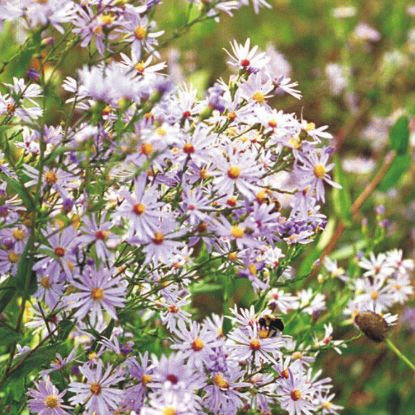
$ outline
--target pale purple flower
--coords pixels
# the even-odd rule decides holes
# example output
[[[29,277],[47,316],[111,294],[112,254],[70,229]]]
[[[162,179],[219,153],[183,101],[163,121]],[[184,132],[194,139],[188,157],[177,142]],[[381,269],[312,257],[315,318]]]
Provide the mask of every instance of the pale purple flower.
[[[63,404],[63,397],[66,393],[66,391],[59,392],[59,391],[51,382],[50,377],[46,376],[40,381],[35,383],[35,387],[28,390],[28,394],[29,398],[28,402],[28,406],[31,412],[41,415],[70,415],[70,412],[66,411],[66,409],[72,409],[68,406]]]
[[[124,306],[126,290],[125,281],[119,276],[113,278],[111,270],[105,268],[97,269],[93,267],[87,267],[84,271],[82,275],[78,275],[71,280],[71,285],[79,291],[66,297],[66,306],[70,309],[76,309],[75,317],[80,320],[88,316],[89,322],[96,330],[101,331],[105,326],[105,322],[104,318],[106,312],[112,319],[117,319],[116,309]]]
[[[117,410],[124,394],[123,390],[119,389],[114,386],[123,380],[119,372],[110,365],[105,368],[101,360],[98,360],[96,367],[92,368],[87,365],[81,366],[79,369],[84,378],[84,382],[71,382],[69,386],[69,391],[75,395],[70,398],[70,402],[74,405],[80,404],[85,405],[87,415],[100,414],[110,414]]]

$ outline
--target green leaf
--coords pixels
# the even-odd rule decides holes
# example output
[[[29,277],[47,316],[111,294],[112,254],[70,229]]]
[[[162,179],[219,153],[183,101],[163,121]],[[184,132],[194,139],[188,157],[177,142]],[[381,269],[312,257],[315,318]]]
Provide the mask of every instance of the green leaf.
[[[351,211],[351,198],[349,190],[348,183],[346,176],[341,166],[340,158],[336,155],[334,159],[335,164],[334,173],[334,180],[342,186],[340,189],[334,188],[332,192],[332,196],[333,200],[334,208],[337,216],[347,225],[351,223],[352,216]]]
[[[6,175],[7,174],[1,173],[0,178],[6,182],[8,186],[9,190],[18,195],[21,199],[26,207],[31,211],[33,210],[33,205],[31,199],[28,194],[27,190],[15,179]]]
[[[391,188],[397,185],[399,181],[404,174],[411,166],[411,161],[412,163],[411,157],[408,153],[403,155],[398,155],[393,161],[388,171],[383,179],[380,183],[378,187],[379,191],[385,192]]]
[[[403,155],[407,152],[409,144],[409,138],[410,134],[409,129],[409,120],[407,116],[401,116],[395,123],[390,130],[389,135],[389,140],[391,148],[395,150],[399,155]]]
[[[10,277],[3,281],[0,285],[0,314],[4,310],[13,298],[16,291],[16,286],[15,282],[14,277]]]
[[[65,345],[62,343],[56,343],[58,344],[43,346],[37,350],[24,361],[16,362],[15,365],[16,369],[11,372],[7,379],[7,384],[10,388],[17,381],[23,379],[35,370],[43,369],[46,368],[55,357],[57,353],[64,354],[65,352]],[[21,359],[25,359],[24,354]]]
[[[4,326],[0,326],[0,346],[7,346],[13,343],[18,341],[20,337],[20,334],[8,327]]]

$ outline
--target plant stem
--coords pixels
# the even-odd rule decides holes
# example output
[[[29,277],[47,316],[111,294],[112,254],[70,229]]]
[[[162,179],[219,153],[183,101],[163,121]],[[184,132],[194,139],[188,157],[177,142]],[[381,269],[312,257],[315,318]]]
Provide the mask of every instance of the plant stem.
[[[409,367],[414,371],[415,371],[415,364],[410,361],[396,346],[390,339],[386,339],[386,343],[389,349],[395,353],[397,357],[401,360]]]

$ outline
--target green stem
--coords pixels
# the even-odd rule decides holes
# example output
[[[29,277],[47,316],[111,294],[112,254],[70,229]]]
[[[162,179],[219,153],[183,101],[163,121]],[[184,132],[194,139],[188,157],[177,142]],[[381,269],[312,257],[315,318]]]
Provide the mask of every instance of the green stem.
[[[390,350],[394,352],[404,363],[414,371],[415,371],[415,364],[410,361],[395,345],[390,339],[386,339],[386,343]]]

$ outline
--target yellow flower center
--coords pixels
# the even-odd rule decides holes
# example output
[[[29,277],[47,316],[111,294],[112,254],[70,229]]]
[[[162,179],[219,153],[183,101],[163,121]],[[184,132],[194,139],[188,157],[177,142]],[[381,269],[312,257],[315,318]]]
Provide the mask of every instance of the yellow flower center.
[[[145,385],[146,385],[152,381],[152,376],[148,374],[143,374],[141,380],[142,380],[142,384]]]
[[[296,389],[292,390],[290,395],[292,400],[297,401],[302,398],[301,397],[302,395],[300,390]]]
[[[379,297],[379,293],[376,291],[372,291],[370,295],[371,299],[374,301],[376,301]]]
[[[135,66],[135,68],[138,72],[143,73],[145,69],[144,61],[143,63],[142,61],[138,63]]]
[[[153,145],[149,143],[143,143],[140,148],[140,152],[145,155],[150,155],[153,151]]]
[[[96,287],[91,290],[91,298],[96,301],[99,301],[103,299],[105,294],[104,295],[104,291],[102,288]]]
[[[24,230],[20,229],[21,228],[17,228],[13,230],[12,234],[15,239],[19,241],[24,239],[25,235],[25,234]]]
[[[228,260],[232,261],[233,262],[237,260],[238,258],[238,256],[236,252],[232,252],[228,254]]]
[[[314,174],[317,178],[321,179],[324,178],[325,174],[326,174],[326,170],[323,164],[318,164],[314,166]]]
[[[231,226],[230,234],[235,238],[240,238],[244,237],[245,232],[243,228],[237,225],[233,225],[235,226]]]
[[[8,258],[11,263],[17,263],[20,257],[17,253],[13,252],[9,252],[8,254]]]
[[[58,178],[55,172],[51,171],[49,171],[45,173],[45,178],[46,182],[48,185],[52,185],[56,183]]]
[[[101,16],[100,15],[99,21],[100,19],[101,24],[105,25],[109,25],[113,23],[115,17],[109,14],[105,14]]]
[[[44,399],[44,403],[47,408],[55,408],[59,407],[59,400],[58,396],[54,395],[49,395]]]
[[[165,136],[167,133],[166,129],[162,127],[158,127],[160,128],[157,128],[155,132],[159,135],[161,136]]]
[[[169,407],[165,407],[162,412],[162,415],[176,415],[177,412],[176,412],[175,408],[168,406]]]
[[[204,347],[204,343],[200,338],[196,338],[192,343],[191,347],[192,347],[193,350],[197,352],[202,350]]]
[[[147,29],[145,27],[141,26],[137,26],[134,31],[134,36],[135,34],[136,39],[141,40],[142,40],[146,37],[147,31]]]
[[[39,282],[42,287],[47,288],[45,289],[51,288],[52,284],[51,285],[50,278],[47,276],[45,276],[41,278]]]
[[[90,390],[92,394],[97,395],[99,395],[101,393],[101,389],[102,389],[100,384],[98,383],[92,383],[90,386]]]
[[[153,237],[152,239],[154,244],[159,245],[161,245],[163,243],[164,239],[164,234],[161,232],[155,232]]]
[[[321,405],[323,409],[325,409],[330,410],[332,406],[333,405],[329,402],[323,402],[325,403],[321,403],[323,404]]]
[[[213,383],[217,386],[222,389],[229,389],[229,384],[227,380],[225,379],[221,373],[218,373],[214,375],[213,379]]]
[[[250,264],[248,267],[248,269],[251,275],[256,276],[257,274],[257,269],[255,265],[256,264]]]
[[[239,177],[241,173],[241,169],[237,166],[230,166],[227,172],[228,177],[234,180],[238,178]]]
[[[302,359],[303,356],[302,353],[297,351],[296,353],[295,351],[292,355],[292,357],[295,361],[296,360]]]
[[[250,340],[249,346],[251,350],[256,351],[260,349],[261,348],[261,344],[260,340],[261,339],[255,338]]]
[[[133,212],[137,215],[142,215],[145,211],[146,210],[145,205],[141,203],[138,203],[133,206]]]
[[[232,122],[233,121],[235,120],[237,116],[236,112],[232,111],[230,112],[229,112],[227,116],[228,120]]]
[[[265,102],[265,96],[262,92],[258,91],[253,94],[252,99],[257,103],[261,104]]]
[[[209,176],[209,174],[206,168],[201,168],[203,169],[200,169],[199,175],[201,179],[207,179]]]

